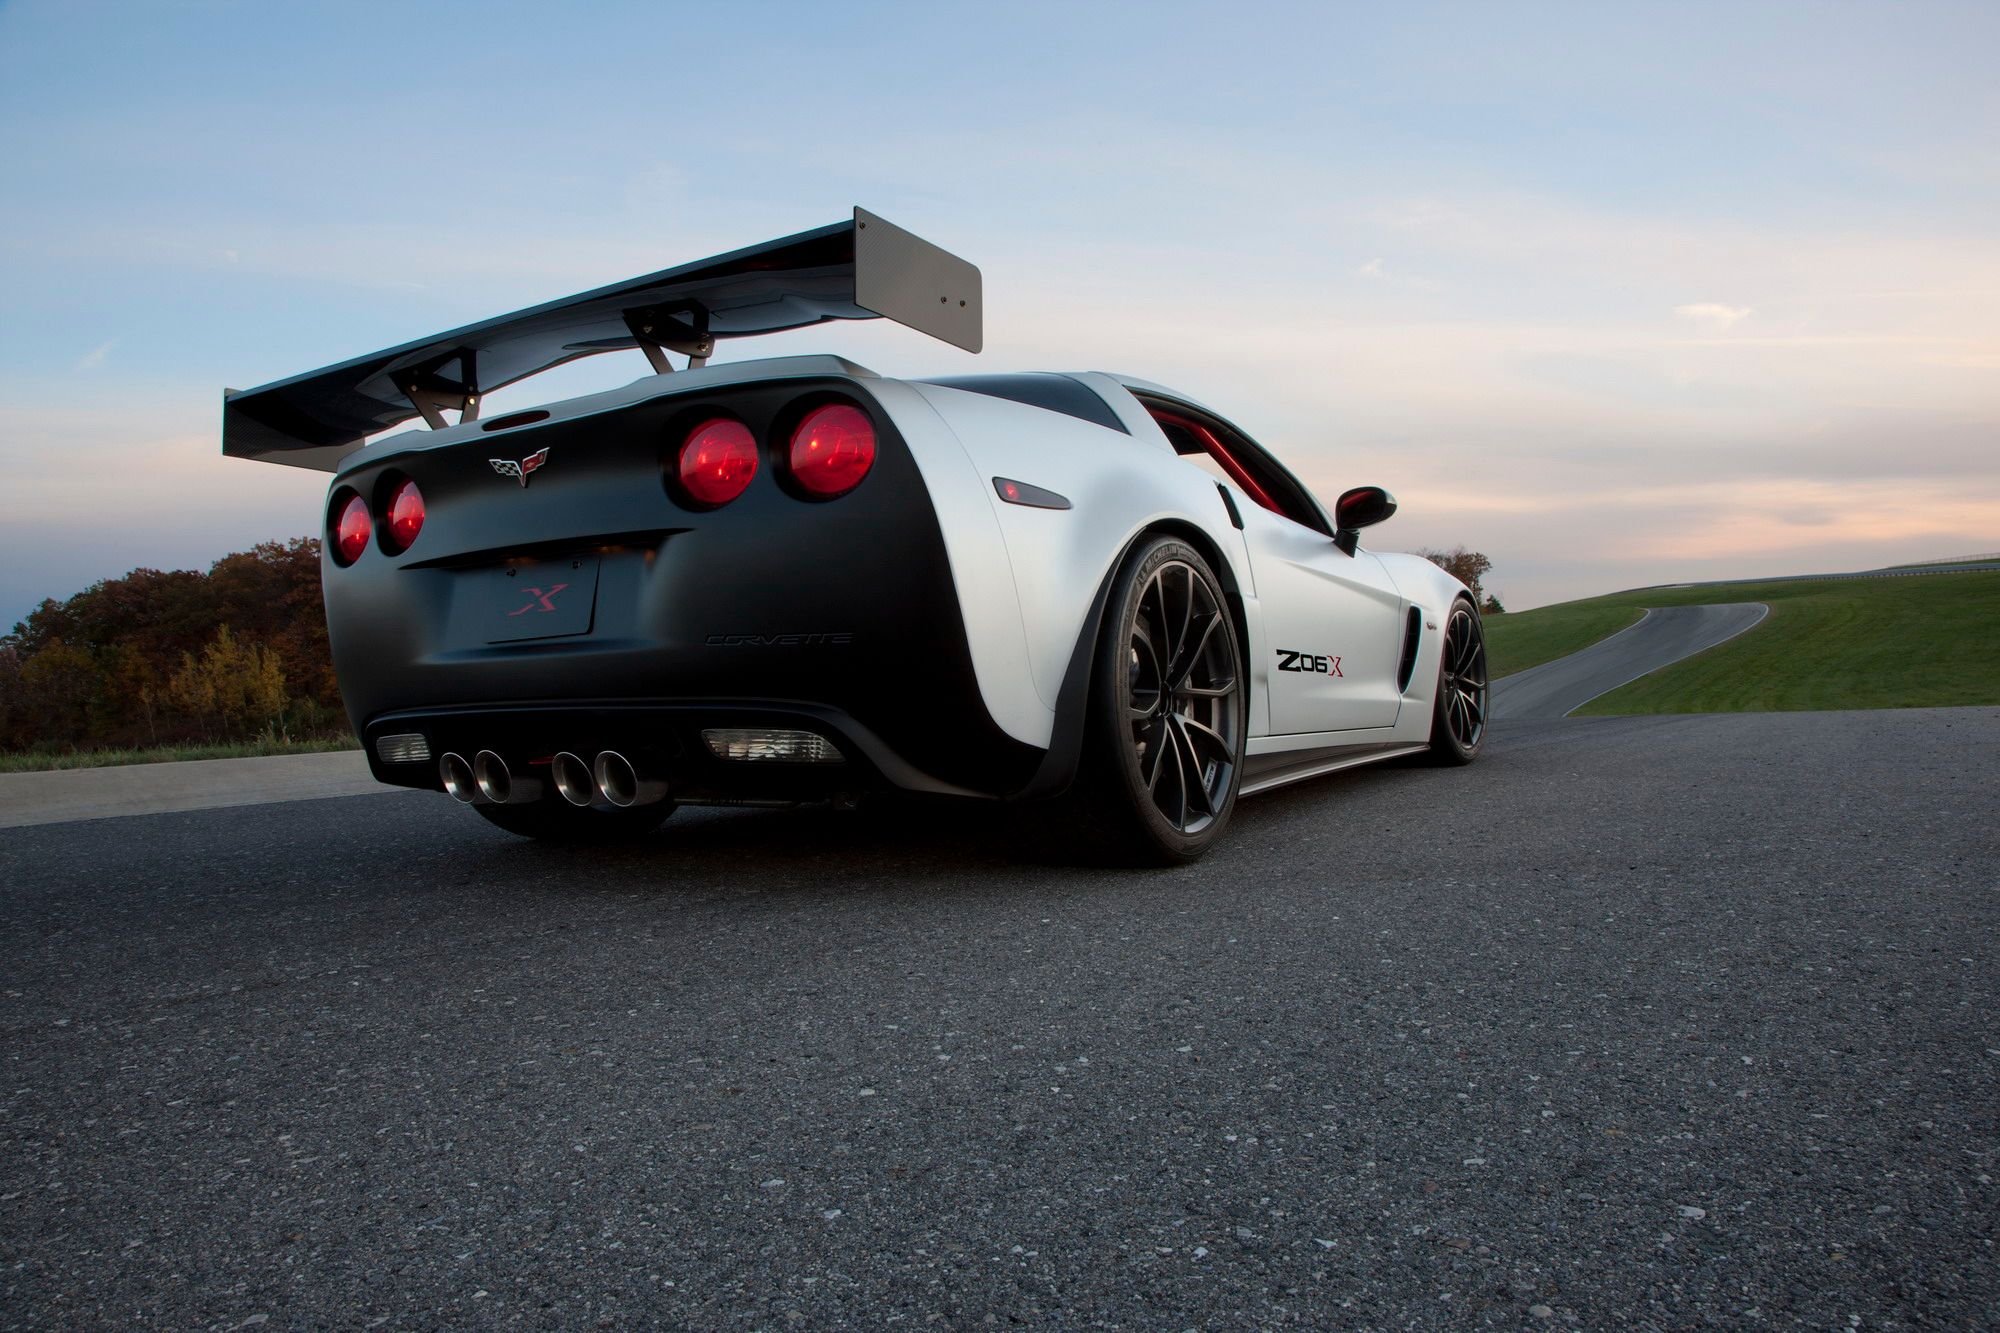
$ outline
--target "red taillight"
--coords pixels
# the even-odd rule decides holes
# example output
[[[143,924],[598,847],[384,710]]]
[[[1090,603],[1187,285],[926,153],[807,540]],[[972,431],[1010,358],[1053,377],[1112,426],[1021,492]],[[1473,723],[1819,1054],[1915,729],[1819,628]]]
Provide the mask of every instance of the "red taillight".
[[[393,554],[408,550],[422,529],[425,518],[425,507],[421,493],[414,482],[406,479],[397,488],[388,507],[386,523],[386,541]]]
[[[740,422],[726,419],[712,419],[694,428],[679,451],[678,474],[681,487],[696,503],[712,506],[724,505],[742,494],[756,474],[758,461],[756,441],[748,428]]]
[[[789,458],[790,473],[799,486],[817,497],[834,497],[850,491],[865,478],[876,457],[876,435],[868,415],[853,405],[837,403],[821,407],[808,414],[792,434]]]
[[[344,566],[352,564],[367,547],[371,529],[371,522],[367,503],[358,495],[351,495],[340,511],[334,527],[334,552],[337,563]]]

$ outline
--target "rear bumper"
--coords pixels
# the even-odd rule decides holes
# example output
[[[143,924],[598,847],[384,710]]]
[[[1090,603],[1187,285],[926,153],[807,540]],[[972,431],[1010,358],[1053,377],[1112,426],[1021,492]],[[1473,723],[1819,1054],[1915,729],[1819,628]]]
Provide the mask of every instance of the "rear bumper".
[[[553,705],[475,705],[453,709],[411,709],[381,716],[365,728],[362,738],[376,782],[442,792],[437,762],[449,752],[471,758],[479,751],[496,751],[514,772],[538,776],[562,750],[587,760],[604,751],[617,751],[648,776],[667,780],[669,796],[679,801],[817,801],[889,789],[949,797],[1006,798],[1025,784],[1041,751],[1025,751],[1019,766],[992,773],[993,782],[966,788],[923,770],[851,716],[829,706],[714,698],[710,701],[591,701]],[[825,736],[840,752],[840,764],[719,760],[701,737],[709,729],[783,729]],[[398,763],[383,760],[384,736],[424,738],[424,757]]]
[[[664,778],[674,799],[694,801],[816,801],[886,789],[968,797],[1002,798],[1025,783],[1041,753],[1024,748],[1018,764],[988,771],[988,781],[972,787],[951,782],[915,765],[874,731],[840,709],[796,702],[716,699],[663,702],[619,700],[402,710],[382,715],[366,725],[363,738],[371,769],[379,782],[441,791],[438,761],[450,751],[471,759],[479,750],[496,750],[516,773],[541,774],[557,752],[569,751],[589,760],[602,750],[619,751],[649,776]],[[838,764],[719,759],[703,739],[703,731],[716,728],[786,729],[810,732],[830,740],[842,757]],[[395,763],[382,758],[384,737],[423,736],[425,757]]]
[[[382,764],[373,744],[381,735],[436,730],[430,749],[497,749],[511,762],[649,744],[696,790],[760,797],[837,781],[835,773],[797,775],[768,760],[713,771],[698,731],[789,716],[834,741],[848,759],[838,779],[917,790],[1005,796],[1027,786],[1045,752],[1005,733],[986,709],[972,663],[964,618],[934,507],[912,455],[892,422],[860,381],[735,385],[726,397],[649,400],[615,412],[370,459],[336,479],[336,491],[378,495],[401,476],[420,485],[431,510],[419,540],[400,556],[372,547],[349,568],[326,563],[324,587],[335,668],[350,714],[382,781],[436,788],[435,765]],[[775,450],[801,406],[834,395],[868,406],[880,439],[876,467],[853,493],[820,503],[778,485],[775,455],[736,502],[709,512],[683,504],[661,481],[668,445],[707,415],[733,415]],[[526,488],[495,474],[488,455],[550,451]]]

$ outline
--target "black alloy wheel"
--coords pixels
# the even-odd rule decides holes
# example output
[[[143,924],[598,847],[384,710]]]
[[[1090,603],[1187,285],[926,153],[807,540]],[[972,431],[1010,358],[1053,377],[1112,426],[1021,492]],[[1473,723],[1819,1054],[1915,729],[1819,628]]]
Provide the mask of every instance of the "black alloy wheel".
[[[1462,598],[1455,602],[1449,615],[1444,636],[1432,730],[1430,757],[1439,764],[1460,765],[1472,762],[1480,751],[1487,730],[1489,689],[1482,621],[1470,602]]]
[[[1109,604],[1092,698],[1090,729],[1073,797],[1096,853],[1120,863],[1174,864],[1193,860],[1207,850],[1229,820],[1240,781],[1247,720],[1245,683],[1236,628],[1218,579],[1200,554],[1179,540],[1160,537],[1128,559]]]

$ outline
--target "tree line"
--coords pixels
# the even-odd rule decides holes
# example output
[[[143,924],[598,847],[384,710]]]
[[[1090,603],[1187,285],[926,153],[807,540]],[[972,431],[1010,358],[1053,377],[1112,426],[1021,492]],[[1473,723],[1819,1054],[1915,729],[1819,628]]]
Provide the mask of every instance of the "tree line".
[[[265,735],[302,739],[345,731],[346,721],[331,667],[321,590],[319,541],[304,537],[225,556],[204,572],[138,569],[120,578],[104,580],[63,601],[47,600],[0,640],[0,750],[43,750],[249,741]]]

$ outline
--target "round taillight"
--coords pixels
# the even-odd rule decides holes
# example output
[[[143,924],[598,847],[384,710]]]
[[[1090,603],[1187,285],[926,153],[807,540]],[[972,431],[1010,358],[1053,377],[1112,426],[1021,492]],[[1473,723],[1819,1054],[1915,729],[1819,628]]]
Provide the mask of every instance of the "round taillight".
[[[699,505],[723,506],[741,495],[754,477],[759,463],[756,442],[748,427],[737,421],[717,418],[695,426],[680,449],[678,475],[681,488]]]
[[[414,482],[406,479],[396,489],[387,508],[385,541],[392,554],[408,550],[422,529],[425,518],[425,507],[421,492]]]
[[[790,474],[800,487],[815,496],[828,498],[848,493],[866,477],[876,457],[875,429],[866,413],[851,404],[835,403],[815,409],[804,418],[792,434],[789,456]]]
[[[339,511],[333,530],[334,555],[337,563],[343,566],[352,564],[366,548],[370,537],[371,521],[367,503],[358,495],[351,495]]]

